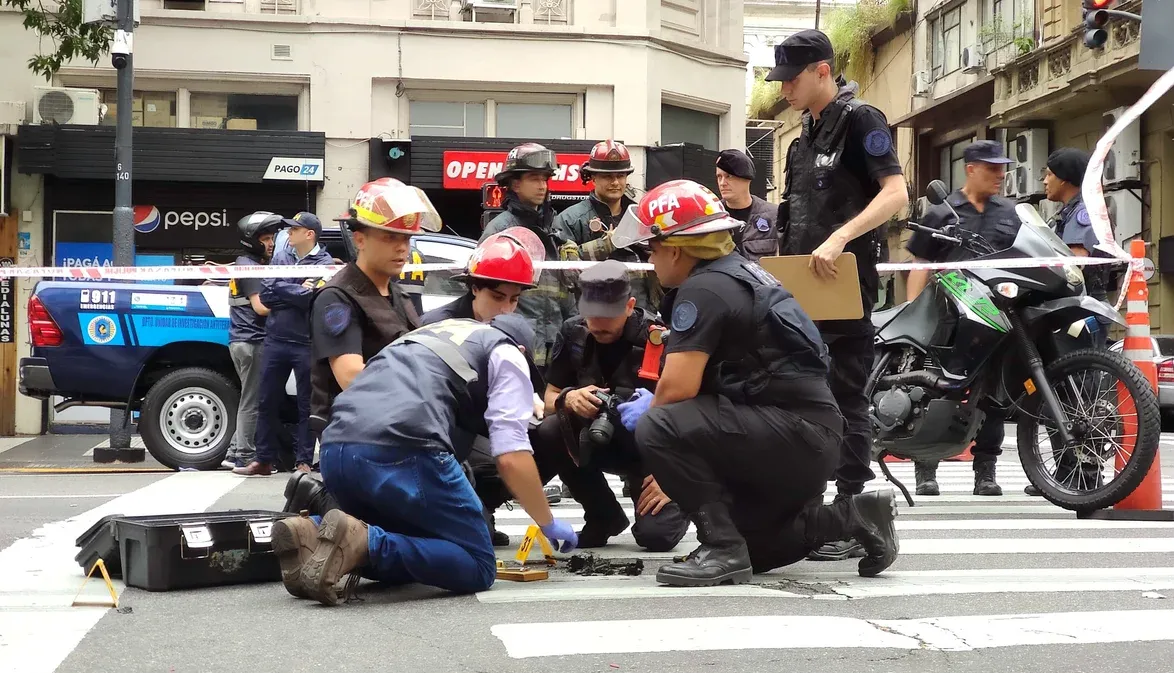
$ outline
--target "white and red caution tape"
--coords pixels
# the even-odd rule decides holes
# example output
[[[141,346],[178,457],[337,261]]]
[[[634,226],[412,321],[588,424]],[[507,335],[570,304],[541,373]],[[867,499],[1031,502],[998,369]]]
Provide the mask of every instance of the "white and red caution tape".
[[[114,280],[137,281],[166,280],[226,280],[240,278],[311,278],[328,277],[342,270],[343,265],[301,266],[245,266],[208,264],[197,266],[142,266],[128,267],[106,266],[76,267],[26,267],[12,266],[0,267],[0,277],[60,279],[69,280]],[[944,263],[894,263],[877,265],[878,272],[909,270],[936,270],[1081,266],[1125,263],[1130,260],[1087,257],[1048,257],[995,260],[978,260]],[[404,274],[433,271],[462,271],[464,265],[437,263],[433,264],[409,264],[404,267]],[[539,268],[550,270],[576,270],[588,268],[599,262],[589,261],[540,262]],[[654,265],[647,263],[624,263],[629,270],[652,271]]]

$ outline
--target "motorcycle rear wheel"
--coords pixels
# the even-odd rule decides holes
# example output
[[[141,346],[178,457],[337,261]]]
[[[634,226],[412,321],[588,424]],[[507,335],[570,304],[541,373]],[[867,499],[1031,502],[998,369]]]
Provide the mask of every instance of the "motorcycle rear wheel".
[[[1054,455],[1060,440],[1052,433],[1042,442],[1038,442],[1041,419],[1047,415],[1041,394],[1034,394],[1018,399],[1020,411],[1017,423],[1017,443],[1021,464],[1029,480],[1047,500],[1065,509],[1084,512],[1110,507],[1118,503],[1135,490],[1145,477],[1157,455],[1161,429],[1160,409],[1156,393],[1142,372],[1129,360],[1119,353],[1097,349],[1083,349],[1061,356],[1046,367],[1045,374],[1054,389],[1078,372],[1098,370],[1114,377],[1118,391],[1123,387],[1136,410],[1136,436],[1128,458],[1110,481],[1091,489],[1074,488],[1062,482],[1044,463],[1039,449],[1051,445]],[[1069,406],[1066,411],[1071,422],[1098,424],[1091,416]],[[1061,471],[1058,458],[1056,472]]]

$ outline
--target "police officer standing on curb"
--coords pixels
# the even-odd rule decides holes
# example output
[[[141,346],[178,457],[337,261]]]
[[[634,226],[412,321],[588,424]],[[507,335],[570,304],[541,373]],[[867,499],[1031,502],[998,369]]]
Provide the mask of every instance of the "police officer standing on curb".
[[[610,537],[624,533],[630,523],[605,477],[605,472],[626,477],[635,509],[635,524],[631,530],[637,544],[650,552],[673,550],[687,532],[689,523],[678,507],[662,492],[641,459],[632,433],[609,415],[599,394],[615,396],[617,401],[625,400],[641,387],[655,384],[655,370],[650,381],[639,375],[650,339],[660,339],[664,329],[652,314],[637,308],[627,269],[620,261],[608,260],[584,270],[580,276],[579,316],[565,322],[555,343],[546,375],[546,416],[539,427],[534,445],[540,468],[547,460],[557,465],[559,477],[583,507],[585,523],[579,534],[579,548],[604,547]]]
[[[935,230],[954,223],[960,230],[975,233],[995,251],[1005,250],[1013,244],[1021,224],[1014,202],[999,196],[1007,165],[1013,161],[1005,156],[1001,144],[996,141],[982,140],[967,146],[963,153],[967,177],[964,186],[950,194],[946,199],[953,212],[944,204],[931,207],[926,213],[921,224]],[[998,496],[1003,493],[995,478],[996,459],[1001,454],[1005,430],[1003,413],[986,409],[986,417],[971,449],[975,479],[973,495]],[[964,248],[946,245],[919,230],[908,240],[907,249],[917,260],[935,262],[963,261],[974,256]],[[919,462],[915,464],[916,491],[917,495],[939,495],[939,488],[936,479],[937,463]],[[907,300],[912,301],[924,290],[929,278],[929,270],[913,270],[907,280]],[[960,221],[954,222],[953,215],[956,211]]]
[[[266,333],[261,368],[261,386],[256,441],[258,450],[254,461],[232,471],[243,476],[267,476],[273,474],[279,443],[279,411],[285,397],[288,377],[293,372],[297,389],[297,431],[294,439],[296,470],[309,473],[314,459],[315,441],[309,425],[311,392],[309,314],[314,288],[323,283],[320,275],[300,280],[288,278],[272,278],[263,280],[260,301],[271,310],[266,322]],[[301,212],[286,222],[292,254],[275,251],[273,263],[298,266],[333,265],[333,259],[318,242],[322,227],[318,216],[308,212]]]
[[[521,226],[530,230],[543,242],[545,259],[558,260],[566,247],[576,247],[553,230],[554,210],[550,203],[548,182],[558,167],[554,152],[537,143],[526,143],[510,150],[503,170],[495,176],[495,181],[507,189],[504,204],[505,210],[490,221],[482,233],[480,241],[514,226]],[[562,322],[574,315],[574,297],[565,274],[556,270],[542,273],[536,288],[526,291],[519,300],[517,312],[531,322],[536,333],[534,347],[531,355],[540,370],[544,369],[557,331]]]
[[[240,278],[229,281],[230,324],[229,335],[229,353],[241,384],[241,392],[234,442],[222,465],[230,469],[244,466],[253,461],[256,452],[255,437],[259,401],[261,358],[265,334],[265,322],[270,310],[260,302],[262,280],[254,278]],[[275,234],[286,225],[282,216],[266,211],[259,211],[242,218],[237,224],[244,253],[236,258],[235,264],[239,266],[265,265],[273,255]]]
[[[579,258],[586,260],[599,261],[614,259],[624,262],[647,262],[646,250],[616,249],[609,236],[628,208],[636,203],[627,195],[629,175],[634,172],[628,149],[621,143],[608,140],[596,144],[580,170],[584,183],[593,182],[595,187],[586,199],[565,209],[555,218],[554,228],[562,237],[577,244]],[[632,272],[634,296],[640,309],[655,313],[664,294],[653,273],[642,271]]]
[[[844,424],[828,381],[826,350],[817,330],[793,296],[759,266],[736,254],[731,232],[742,224],[728,216],[715,194],[693,181],[675,180],[651,189],[613,235],[619,246],[650,241],[654,268],[663,285],[669,288],[661,312],[672,317],[663,366],[654,394],[643,388],[619,409],[623,425],[634,431],[641,456],[663,492],[693,518],[701,545],[682,561],[659,568],[656,581],[681,587],[747,582],[753,574],[793,563],[826,542],[856,537],[867,550],[857,569],[862,576],[875,576],[897,559],[896,503],[891,489],[838,498],[833,504],[823,505],[823,493],[838,462]]]
[[[356,193],[346,214],[338,218],[344,236],[350,236],[357,257],[315,292],[311,305],[311,431],[317,439],[329,421],[331,406],[338,394],[347,388],[370,359],[388,344],[421,324],[408,295],[396,281],[410,258],[412,236],[425,231],[441,231],[442,222],[426,195],[420,190],[391,178],[383,178],[366,184]],[[294,474],[286,486],[287,512],[307,509],[313,514],[325,514],[316,505],[323,489],[319,481],[308,475]]]
[[[778,216],[781,255],[811,255],[811,268],[818,277],[835,278],[835,262],[843,252],[855,253],[865,314],[860,320],[822,321],[817,326],[830,351],[830,385],[847,425],[835,478],[840,499],[861,493],[865,483],[871,480],[871,431],[865,387],[874,361],[873,330],[870,315],[877,296],[879,281],[876,265],[881,247],[879,228],[908,204],[907,186],[894,150],[887,120],[881,111],[855,98],[857,87],[833,76],[834,53],[828,36],[817,30],[803,30],[789,37],[775,49],[776,66],[765,79],[781,82],[781,91],[793,108],[804,111],[801,135],[788,148],[786,187]],[[864,550],[859,541],[837,541],[811,554],[812,560],[840,560],[861,554]]]
[[[733,234],[737,251],[751,261],[757,262],[761,257],[778,255],[779,236],[776,224],[778,207],[750,193],[750,187],[755,175],[755,167],[752,160],[744,152],[734,149],[728,149],[721,152],[716,163],[716,179],[723,202],[732,217],[745,223],[744,227]]]

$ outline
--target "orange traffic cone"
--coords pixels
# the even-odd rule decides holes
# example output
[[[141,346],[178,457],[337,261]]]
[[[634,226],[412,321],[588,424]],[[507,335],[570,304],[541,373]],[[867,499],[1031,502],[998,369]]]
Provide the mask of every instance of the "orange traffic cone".
[[[1158,387],[1150,330],[1147,282],[1139,269],[1131,269],[1127,286],[1126,332],[1122,352],[1143,372],[1156,394]],[[1146,476],[1138,487],[1110,510],[1101,510],[1079,516],[1085,518],[1125,520],[1174,520],[1174,510],[1163,510],[1160,456],[1159,450]],[[1136,406],[1123,385],[1118,382],[1118,392],[1124,422],[1123,435],[1137,437],[1138,426]],[[1133,240],[1129,251],[1134,259],[1145,258],[1145,242],[1140,240]],[[1119,450],[1116,460],[1116,468],[1119,473],[1125,463]],[[1123,446],[1127,450],[1133,447]]]

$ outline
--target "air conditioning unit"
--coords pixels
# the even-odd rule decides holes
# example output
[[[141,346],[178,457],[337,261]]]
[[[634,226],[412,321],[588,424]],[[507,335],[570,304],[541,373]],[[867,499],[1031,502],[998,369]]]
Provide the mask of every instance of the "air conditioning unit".
[[[1044,221],[1049,224],[1063,206],[1064,204],[1046,199],[1041,199],[1036,206],[1037,210]]]
[[[985,59],[978,45],[975,44],[963,49],[961,53],[961,63],[964,72],[971,73],[981,72],[985,70]]]
[[[1043,175],[1048,155],[1048,133],[1046,129],[1027,129],[1017,134],[1011,144],[1010,158],[1016,161],[1015,173],[1017,198],[1044,194]]]
[[[1132,193],[1126,190],[1119,190],[1105,193],[1105,199],[1110,221],[1114,229],[1114,237],[1120,245],[1142,233],[1142,210],[1140,200]]]
[[[929,71],[924,70],[915,72],[912,76],[911,86],[914,96],[927,96],[930,91],[932,83]]]
[[[100,116],[100,95],[98,90],[54,87],[34,87],[33,124],[53,124],[98,125]]]
[[[1104,162],[1103,177],[1104,183],[1109,184],[1125,181],[1141,181],[1141,149],[1140,118],[1128,125],[1115,140]],[[1107,131],[1126,111],[1127,107],[1120,107],[1103,114],[1103,130]]]
[[[1003,180],[1001,195],[1006,198],[1014,199],[1018,197],[1017,181],[1016,176],[1016,172],[1013,168],[1007,172]]]
[[[461,11],[467,20],[474,22],[501,23],[515,23],[515,17],[518,6],[518,0],[463,0]]]

